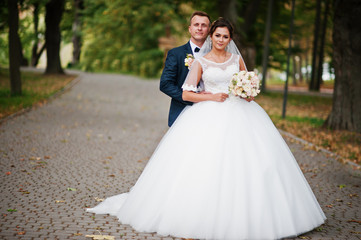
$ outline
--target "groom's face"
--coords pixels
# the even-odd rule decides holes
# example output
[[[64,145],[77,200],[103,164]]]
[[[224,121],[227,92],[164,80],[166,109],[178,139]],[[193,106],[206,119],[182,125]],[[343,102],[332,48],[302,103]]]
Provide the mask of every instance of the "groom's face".
[[[210,23],[208,18],[204,16],[200,16],[196,15],[191,19],[191,23],[189,27],[189,31],[191,35],[191,38],[193,42],[197,43],[201,42],[203,44],[209,32]]]

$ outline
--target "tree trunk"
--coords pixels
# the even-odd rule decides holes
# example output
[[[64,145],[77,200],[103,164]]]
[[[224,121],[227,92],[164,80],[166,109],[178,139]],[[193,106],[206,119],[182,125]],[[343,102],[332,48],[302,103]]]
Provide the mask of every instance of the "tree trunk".
[[[264,42],[263,56],[262,65],[262,80],[261,91],[264,92],[265,92],[266,88],[267,68],[268,68],[269,48],[270,34],[271,26],[273,11],[273,4],[274,0],[268,0],[267,22],[266,24]]]
[[[262,0],[253,0],[251,1],[250,1],[245,9],[245,12],[243,16],[244,20],[243,24],[241,26],[240,32],[242,33],[240,41],[238,44],[239,49],[241,49],[241,52],[245,61],[246,61],[248,70],[252,70],[255,69],[256,63],[256,48],[254,42],[249,39],[252,34],[253,27],[256,21],[257,15],[257,13],[260,9],[260,5]]]
[[[318,67],[317,76],[317,81],[321,83],[323,82],[322,76],[323,74],[323,70],[324,52],[324,48],[326,35],[327,25],[327,21],[329,9],[329,0],[326,0],[325,3],[325,8],[323,21],[322,26],[321,37],[320,50]]]
[[[293,82],[292,80],[292,85],[295,86],[297,85],[297,66],[296,55],[293,55],[292,58],[292,64],[293,62],[292,71],[292,76]]]
[[[33,14],[34,32],[34,41],[32,49],[31,66],[36,67],[39,58],[37,57],[38,53],[38,48],[39,40],[38,36],[39,32],[38,33],[39,15],[39,4],[40,3],[36,2],[32,5],[34,6]]]
[[[46,26],[45,37],[47,53],[47,59],[46,74],[65,74],[61,66],[60,55],[60,46],[61,40],[60,23],[62,15],[64,8],[64,0],[50,0],[46,5],[46,11],[45,22]]]
[[[344,129],[361,133],[361,109],[360,105],[361,99],[361,83],[360,79],[361,73],[361,33],[359,25],[355,23],[361,22],[361,1],[357,0],[334,0],[334,14],[333,41],[334,51],[333,55],[334,59],[335,75],[335,82],[333,100],[333,108],[328,118],[325,123],[325,126],[334,129]]]
[[[73,35],[72,39],[73,45],[73,53],[72,64],[73,66],[78,64],[80,60],[81,48],[82,47],[81,30],[82,23],[81,18],[81,11],[83,8],[83,0],[75,0],[74,2],[74,6],[75,12],[74,21],[72,27]]]
[[[46,46],[45,42],[40,49],[39,52],[38,51],[34,57],[35,58],[31,60],[35,62],[31,63],[34,64],[31,66],[35,67],[37,66],[40,58],[42,54],[46,47]]]
[[[306,82],[309,83],[310,81],[309,63],[309,40],[307,37],[306,41],[306,45],[305,58],[305,68],[306,66],[305,70],[306,70],[305,74]]]
[[[301,83],[303,82],[302,65],[303,60],[302,59],[302,54],[298,55],[297,56],[297,70],[298,78],[298,82]]]
[[[21,58],[21,54],[20,41],[18,33],[19,22],[18,1],[16,0],[8,0],[8,13],[9,13],[8,17],[9,27],[9,65],[11,93],[11,95],[19,95],[22,93],[21,78],[20,68]]]
[[[20,63],[21,66],[28,66],[28,59],[24,57],[23,52],[22,44],[20,38],[20,37],[18,38],[19,44],[18,42],[19,46],[19,50],[21,62]]]
[[[318,49],[318,45],[320,21],[321,9],[321,0],[317,0],[316,10],[315,25],[314,37],[313,50],[312,62],[311,79],[309,87],[309,90],[314,91],[319,91],[320,89],[320,85],[318,81],[317,80],[317,67]]]

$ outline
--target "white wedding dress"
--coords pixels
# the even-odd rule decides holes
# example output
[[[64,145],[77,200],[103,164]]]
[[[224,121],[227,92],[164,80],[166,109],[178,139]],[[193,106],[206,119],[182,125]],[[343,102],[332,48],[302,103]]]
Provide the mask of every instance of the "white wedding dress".
[[[294,236],[309,231],[323,223],[326,218],[290,150],[266,113],[255,101],[249,102],[236,97],[230,97],[224,102],[205,101],[186,108],[162,139],[135,185],[129,192],[108,198],[96,207],[86,210],[94,213],[115,215],[122,224],[129,224],[138,231],[155,232],[159,234],[187,238],[210,239],[277,239]],[[215,63],[203,58],[199,59],[203,70],[204,89],[211,93],[222,92],[228,93],[228,83],[234,73],[239,71],[239,55],[232,55],[230,59],[223,63]],[[188,85],[183,88],[193,88]]]

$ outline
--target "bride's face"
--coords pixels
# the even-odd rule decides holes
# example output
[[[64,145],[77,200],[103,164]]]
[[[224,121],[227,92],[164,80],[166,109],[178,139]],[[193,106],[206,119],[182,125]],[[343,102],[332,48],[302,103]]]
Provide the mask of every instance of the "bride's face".
[[[227,27],[218,27],[211,36],[212,42],[213,47],[219,50],[224,50],[228,44],[231,40],[229,31]]]

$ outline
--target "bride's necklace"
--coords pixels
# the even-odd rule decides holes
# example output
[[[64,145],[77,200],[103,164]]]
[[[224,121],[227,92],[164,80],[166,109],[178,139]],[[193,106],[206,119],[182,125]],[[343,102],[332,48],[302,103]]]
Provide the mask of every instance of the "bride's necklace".
[[[217,58],[215,53],[211,52],[211,56],[216,63],[224,63],[226,60],[227,56],[227,52],[225,52],[225,54],[221,57],[218,56]]]

